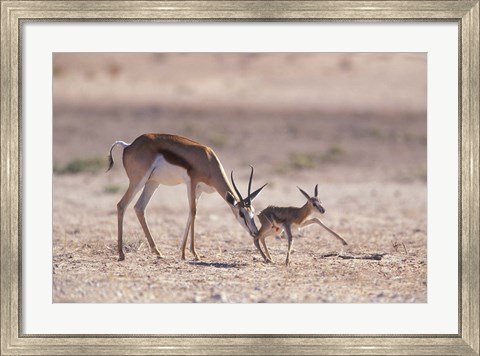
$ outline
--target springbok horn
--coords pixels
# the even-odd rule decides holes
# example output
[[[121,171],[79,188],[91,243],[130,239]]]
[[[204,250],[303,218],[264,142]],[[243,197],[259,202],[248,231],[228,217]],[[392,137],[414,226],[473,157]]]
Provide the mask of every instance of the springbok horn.
[[[253,166],[250,165],[251,169],[251,172],[248,187],[248,198],[247,196],[248,201],[248,205],[251,205],[252,201],[251,196],[251,187],[253,175],[254,170]]]
[[[231,178],[233,186],[241,202],[242,200],[243,202],[243,199],[234,181],[233,175],[233,171],[231,171]]]
[[[318,197],[318,183],[315,187],[314,195],[315,193],[315,195],[313,196]]]

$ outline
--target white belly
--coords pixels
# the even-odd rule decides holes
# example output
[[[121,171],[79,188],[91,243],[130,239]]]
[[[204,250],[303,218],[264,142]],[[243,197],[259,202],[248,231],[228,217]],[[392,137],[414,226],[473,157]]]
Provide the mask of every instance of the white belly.
[[[172,185],[185,184],[190,185],[190,178],[187,172],[184,168],[180,166],[174,165],[165,160],[164,155],[159,155],[156,159],[152,165],[152,172],[148,178],[160,184],[167,185]],[[203,193],[207,193],[207,194],[215,192],[214,188],[200,181],[196,188],[196,194],[197,198]]]
[[[149,178],[160,184],[167,185],[189,184],[190,179],[187,173],[186,169],[180,166],[174,165],[166,161],[163,155],[158,155],[152,166],[152,172]]]
[[[206,184],[202,182],[201,182],[199,183],[198,183],[196,188],[197,194],[198,197],[201,193],[206,193],[208,194],[213,193],[216,191],[213,187]]]

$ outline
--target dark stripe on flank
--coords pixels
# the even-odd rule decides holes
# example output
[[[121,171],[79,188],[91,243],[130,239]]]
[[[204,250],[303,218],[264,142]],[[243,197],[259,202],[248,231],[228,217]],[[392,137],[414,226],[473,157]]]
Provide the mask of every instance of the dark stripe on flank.
[[[171,164],[182,167],[182,168],[186,169],[188,174],[190,173],[193,167],[192,167],[190,163],[180,156],[173,152],[168,150],[160,150],[158,153],[164,156],[165,160]]]

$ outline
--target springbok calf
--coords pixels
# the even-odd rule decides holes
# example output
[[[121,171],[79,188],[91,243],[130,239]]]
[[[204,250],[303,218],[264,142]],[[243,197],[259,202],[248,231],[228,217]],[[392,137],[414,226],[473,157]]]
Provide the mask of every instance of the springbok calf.
[[[254,238],[254,243],[267,264],[273,262],[265,242],[265,238],[270,235],[279,234],[285,229],[288,240],[288,249],[285,264],[289,264],[291,250],[293,242],[292,231],[292,227],[303,228],[312,224],[317,224],[323,227],[341,241],[344,246],[348,243],[338,234],[326,226],[320,219],[315,217],[308,219],[313,213],[325,214],[325,210],[321,202],[318,198],[318,184],[315,186],[314,197],[311,197],[304,191],[301,188],[297,187],[307,200],[306,204],[300,208],[296,207],[282,207],[270,206],[261,211],[258,217],[261,223],[261,227],[258,234]],[[261,242],[265,250],[265,254],[260,247],[259,242]]]
[[[118,140],[110,147],[108,172],[113,166],[112,149],[119,144],[124,148],[123,155],[123,165],[129,180],[129,185],[127,191],[117,205],[118,225],[118,260],[122,261],[125,257],[122,244],[123,226],[123,219],[125,210],[139,190],[144,189],[134,207],[137,216],[145,234],[152,252],[158,256],[162,256],[155,244],[145,218],[145,209],[154,193],[160,184],[171,185],[186,184],[189,204],[189,213],[183,236],[181,247],[181,256],[184,260],[188,233],[190,229],[190,250],[196,260],[200,260],[195,248],[195,241],[194,226],[198,199],[203,192],[210,193],[217,191],[226,202],[239,222],[249,233],[253,238],[259,232],[254,221],[255,211],[251,203],[266,185],[250,193],[253,174],[252,166],[248,187],[248,196],[243,199],[233,180],[233,170],[231,174],[233,188],[226,175],[223,167],[213,150],[209,147],[184,137],[175,135],[150,133],[141,135],[130,144]]]

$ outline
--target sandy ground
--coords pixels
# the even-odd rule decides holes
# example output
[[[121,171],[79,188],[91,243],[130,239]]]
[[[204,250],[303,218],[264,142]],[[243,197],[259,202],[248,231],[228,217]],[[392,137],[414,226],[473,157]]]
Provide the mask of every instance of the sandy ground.
[[[254,302],[421,303],[427,301],[426,58],[420,54],[183,54],[101,55],[56,54],[54,58],[53,302],[208,302]],[[180,242],[188,212],[185,186],[160,187],[148,207],[147,219],[155,241],[165,257],[160,259],[150,253],[146,239],[131,206],[126,212],[124,227],[126,260],[118,263],[116,249],[116,205],[129,184],[121,163],[121,148],[114,150],[115,167],[105,174],[107,150],[115,140],[131,141],[144,132],[165,132],[184,135],[211,146],[220,158],[227,172],[234,170],[241,190],[246,190],[250,164],[255,166],[254,187],[270,183],[254,203],[257,212],[269,205],[302,206],[306,199],[297,191],[296,185],[311,193],[317,183],[326,212],[322,220],[346,239],[350,245],[343,246],[319,226],[313,226],[295,234],[291,266],[284,267],[287,243],[285,238],[268,237],[267,242],[275,264],[265,264],[254,247],[252,239],[236,221],[229,208],[218,194],[205,194],[200,198],[196,227],[196,245],[202,259],[198,263],[188,252],[186,262],[180,259]],[[377,253],[379,259],[361,259]]]

